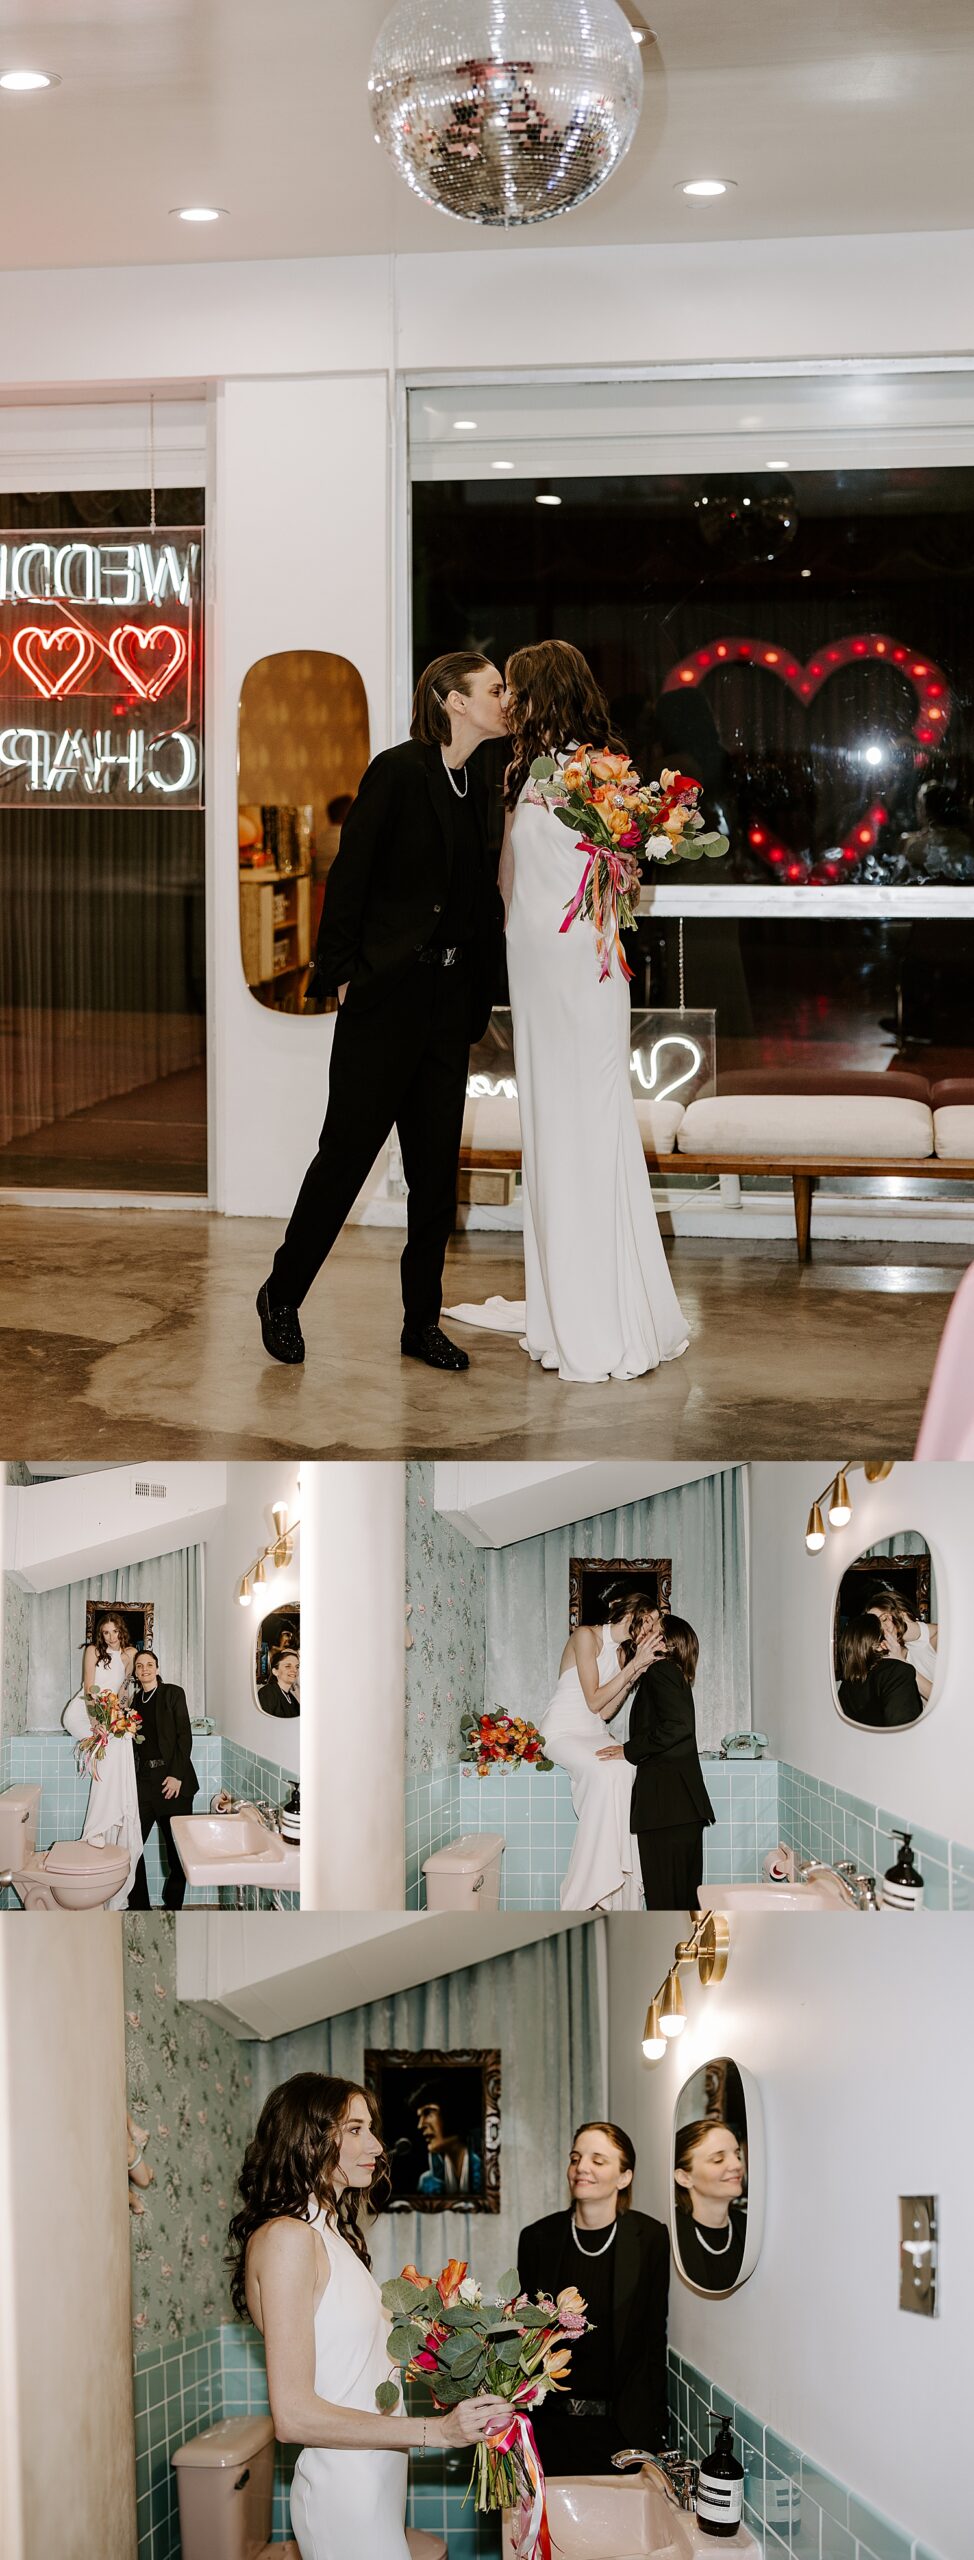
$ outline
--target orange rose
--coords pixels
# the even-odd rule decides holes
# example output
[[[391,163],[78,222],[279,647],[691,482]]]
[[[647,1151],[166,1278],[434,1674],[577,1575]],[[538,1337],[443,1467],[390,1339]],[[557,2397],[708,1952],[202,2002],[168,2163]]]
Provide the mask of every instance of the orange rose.
[[[591,768],[599,777],[608,781],[617,781],[630,770],[630,759],[627,753],[616,753],[606,749],[594,754],[591,759]]]

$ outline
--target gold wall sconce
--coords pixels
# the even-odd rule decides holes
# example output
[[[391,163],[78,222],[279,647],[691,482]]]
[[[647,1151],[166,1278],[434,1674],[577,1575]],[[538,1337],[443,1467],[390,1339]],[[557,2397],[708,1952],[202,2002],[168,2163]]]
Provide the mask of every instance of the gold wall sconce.
[[[261,1600],[268,1581],[268,1563],[274,1571],[282,1569],[290,1564],[293,1558],[295,1541],[300,1525],[300,1519],[289,1520],[288,1508],[283,1502],[272,1505],[272,1516],[275,1526],[275,1536],[258,1555],[238,1582],[236,1597],[242,1607],[250,1606],[255,1595]]]
[[[806,1549],[811,1555],[820,1552],[826,1544],[826,1528],[822,1513],[822,1504],[827,1503],[827,1520],[829,1529],[839,1529],[849,1524],[853,1509],[847,1477],[860,1467],[868,1483],[881,1482],[892,1472],[894,1460],[880,1460],[846,1461],[811,1505],[806,1525],[805,1538]]]
[[[704,1912],[699,1918],[687,1939],[676,1944],[672,1967],[649,2004],[643,2029],[642,2048],[644,2059],[652,2064],[662,2060],[670,2044],[679,2037],[686,2025],[686,2011],[680,1975],[680,1969],[695,1965],[702,1984],[706,1987],[723,1980],[727,1967],[729,1943],[729,1925],[725,1913]]]

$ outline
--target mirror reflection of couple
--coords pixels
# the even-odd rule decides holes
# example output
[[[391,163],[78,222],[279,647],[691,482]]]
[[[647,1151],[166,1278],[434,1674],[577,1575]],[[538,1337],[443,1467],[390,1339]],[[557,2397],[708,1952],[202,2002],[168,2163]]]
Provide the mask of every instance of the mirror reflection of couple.
[[[593,919],[581,912],[565,924],[586,869],[587,847],[545,802],[530,770],[539,757],[568,758],[573,745],[617,752],[607,701],[582,655],[569,643],[553,640],[515,651],[504,673],[477,652],[458,651],[434,660],[416,685],[410,741],[377,755],[364,776],[327,881],[311,994],[338,996],[324,1126],[281,1245],[257,1301],[264,1348],[281,1363],[300,1364],[306,1356],[299,1311],[394,1126],[408,1188],[401,1352],[443,1372],[467,1370],[469,1357],[440,1327],[444,1257],[454,1223],[470,1044],[483,1036],[499,991],[505,925],[522,1156],[526,1300],[463,1309],[464,1320],[518,1335],[532,1359],[572,1381],[632,1379],[685,1352],[690,1335],[669,1275],[630,1085],[630,999],[613,933],[607,933],[604,973]],[[488,844],[488,795],[472,763],[485,740],[509,739],[500,884]]]
[[[698,1638],[686,1619],[662,1612],[650,1595],[615,1581],[602,1592],[603,1624],[576,1627],[564,1648],[555,1695],[542,1722],[547,1756],[569,1771],[578,1829],[560,1897],[562,1909],[615,1910],[696,1908],[703,1870],[703,1830],[715,1819],[697,1754],[693,1692],[698,1656]],[[628,1739],[609,1744],[605,1731],[630,1699]]]
[[[305,2072],[276,2088],[265,2104],[238,2179],[241,2204],[230,2226],[231,2299],[238,2316],[252,2321],[264,2337],[270,2405],[278,2440],[301,2446],[291,2492],[291,2523],[302,2560],[347,2560],[360,2551],[373,2560],[409,2560],[404,2526],[408,2454],[464,2448],[507,2426],[509,2404],[485,2394],[441,2415],[376,2410],[375,2388],[389,2380],[388,2323],[359,2215],[383,2210],[390,2182],[374,2104],[367,2092],[346,2081]],[[568,2164],[569,2206],[525,2227],[516,2257],[521,2286],[529,2295],[580,2293],[593,2327],[572,2348],[568,2388],[545,2399],[533,2418],[543,2467],[554,2475],[607,2471],[614,2453],[635,2444],[654,2452],[664,2445],[667,2425],[666,2362],[669,2242],[665,2224],[631,2207],[636,2154],[627,2132],[610,2122],[588,2122],[575,2131]],[[745,2168],[732,2128],[710,2119],[685,2127],[676,2139],[675,2194],[681,2260],[685,2234],[705,2234],[710,2290],[731,2285]]]
[[[888,1728],[909,1725],[920,1717],[932,1691],[937,1668],[938,1625],[926,1624],[911,1616],[897,1587],[882,1583],[873,1589],[862,1610],[845,1621],[838,1634],[839,1702],[845,1714],[858,1723]]]
[[[142,1738],[136,1750],[131,1734],[106,1735],[99,1756],[91,1761],[91,1785],[82,1831],[82,1839],[96,1846],[123,1844],[130,1852],[128,1879],[109,1908],[150,1909],[143,1845],[158,1827],[165,1874],[162,1903],[171,1910],[183,1907],[186,1878],[171,1835],[172,1814],[190,1811],[199,1784],[191,1758],[191,1726],[184,1688],[161,1678],[158,1657],[149,1646],[138,1647],[123,1611],[108,1609],[95,1617],[92,1634],[83,1647],[81,1686],[63,1711],[62,1726],[78,1744],[85,1745],[93,1734],[92,1704],[100,1694],[116,1697],[122,1709],[138,1712]]]

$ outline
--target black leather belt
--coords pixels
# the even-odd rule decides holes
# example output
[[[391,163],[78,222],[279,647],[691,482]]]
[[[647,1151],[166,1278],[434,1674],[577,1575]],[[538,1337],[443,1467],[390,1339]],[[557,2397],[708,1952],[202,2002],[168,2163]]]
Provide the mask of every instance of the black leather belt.
[[[570,2397],[565,2405],[569,2414],[575,2417],[605,2418],[608,2414],[608,2403],[602,2400]]]
[[[448,969],[462,961],[465,956],[467,946],[428,947],[421,949],[417,956],[420,964]]]
[[[143,1759],[136,1767],[140,1766],[145,1770],[155,1770],[164,1769],[166,1764],[162,1758],[157,1758],[147,1760]]]

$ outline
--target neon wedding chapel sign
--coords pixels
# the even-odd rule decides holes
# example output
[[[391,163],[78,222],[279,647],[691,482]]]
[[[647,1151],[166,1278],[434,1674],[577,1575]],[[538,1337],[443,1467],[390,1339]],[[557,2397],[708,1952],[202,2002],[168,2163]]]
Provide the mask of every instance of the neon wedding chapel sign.
[[[200,807],[202,803],[201,668],[202,531],[113,531],[111,538],[69,537],[64,530],[16,534],[0,530],[0,806]]]

